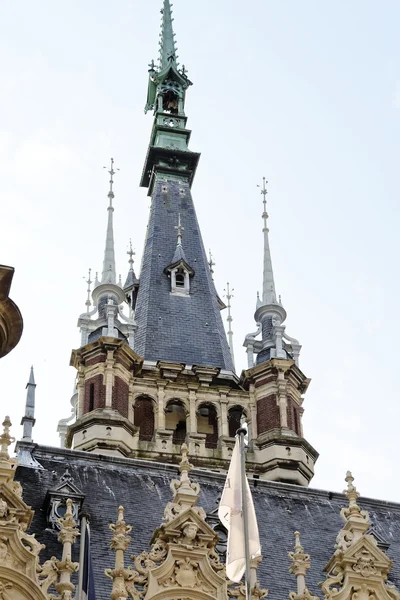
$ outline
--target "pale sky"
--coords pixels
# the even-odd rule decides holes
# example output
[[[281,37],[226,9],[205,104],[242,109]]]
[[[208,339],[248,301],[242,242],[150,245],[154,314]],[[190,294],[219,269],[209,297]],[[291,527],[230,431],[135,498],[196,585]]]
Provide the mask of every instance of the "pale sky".
[[[190,147],[203,154],[192,190],[206,248],[211,248],[216,262],[215,281],[221,296],[227,281],[235,288],[232,308],[237,372],[246,367],[244,336],[255,329],[254,314],[257,291],[262,285],[262,198],[256,186],[267,176],[270,241],[276,286],[288,314],[287,333],[303,344],[299,367],[313,380],[305,397],[304,433],[307,440],[320,452],[312,487],[342,491],[346,469],[352,469],[361,495],[400,501],[398,436],[400,417],[398,382],[399,278],[400,39],[398,33],[400,6],[398,0],[303,0],[202,0],[174,0],[175,29],[179,56],[194,84],[187,94],[186,109],[193,132]],[[18,347],[0,362],[0,412],[11,414],[14,435],[19,438],[30,364],[35,365],[37,419],[33,437],[39,444],[58,445],[57,420],[68,415],[75,371],[68,365],[72,348],[79,347],[78,315],[85,310],[87,269],[101,270],[105,237],[108,176],[103,169],[112,155],[116,161],[114,229],[118,271],[125,277],[128,267],[126,252],[130,237],[137,252],[135,266],[138,274],[149,208],[147,190],[138,187],[153,119],[143,113],[146,98],[148,62],[157,56],[161,0],[70,0],[67,4],[51,0],[3,2],[0,77],[0,157],[2,188],[0,235],[0,263],[16,267],[11,297],[22,310],[25,331]]]

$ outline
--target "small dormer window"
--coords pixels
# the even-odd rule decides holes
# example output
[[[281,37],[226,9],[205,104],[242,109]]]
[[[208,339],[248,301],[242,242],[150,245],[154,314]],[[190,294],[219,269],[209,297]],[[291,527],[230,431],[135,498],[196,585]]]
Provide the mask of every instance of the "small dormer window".
[[[181,295],[190,295],[190,275],[188,270],[184,266],[180,266],[171,270],[171,293]]]

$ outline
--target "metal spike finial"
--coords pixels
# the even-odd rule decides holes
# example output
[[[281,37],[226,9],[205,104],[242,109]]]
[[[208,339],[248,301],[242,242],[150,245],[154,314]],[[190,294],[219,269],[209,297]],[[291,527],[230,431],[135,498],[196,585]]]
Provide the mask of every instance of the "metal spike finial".
[[[87,313],[89,313],[91,304],[90,295],[91,297],[91,284],[93,283],[91,279],[91,268],[89,268],[88,273],[88,278],[86,281],[88,287],[87,288],[87,299],[85,303],[85,304],[87,308]]]
[[[209,250],[209,259],[208,264],[209,266],[212,279],[213,279],[214,271],[213,267],[214,267],[216,263],[213,260],[213,258],[212,253],[210,248]]]
[[[115,159],[111,158],[111,162],[110,169],[109,168],[108,172],[110,175],[110,181],[109,179],[110,188],[108,193],[108,197],[110,201],[110,206],[112,209],[112,201],[114,197],[113,186],[114,180],[113,178],[116,172],[114,169],[114,160]],[[118,171],[121,169],[117,168],[116,170]],[[105,166],[102,168],[107,169]]]
[[[22,440],[32,442],[32,430],[35,423],[35,390],[36,386],[35,382],[33,365],[32,367],[31,365],[29,379],[26,387],[27,391],[24,416],[23,416],[21,421],[21,425],[23,425],[23,433]]]
[[[260,188],[260,192],[263,197],[263,211],[262,215],[263,223],[264,246],[263,283],[263,287],[262,300],[263,304],[276,304],[276,296],[270,249],[268,235],[269,231],[267,225],[268,215],[266,207],[267,205],[266,197],[268,192],[267,187],[268,182],[264,176],[262,179],[262,185],[256,185]]]
[[[134,261],[133,256],[135,256],[135,252],[133,249],[132,245],[132,241],[130,238],[129,244],[129,248],[127,252],[129,258],[128,262],[130,266],[130,271],[133,271],[133,267]]]
[[[108,213],[108,219],[106,237],[106,243],[104,255],[101,283],[109,283],[116,284],[115,252],[114,249],[113,218],[114,209],[112,203],[114,197],[113,186],[114,180],[113,178],[116,172],[114,169],[114,159],[112,158],[109,172],[110,176],[110,187],[108,195],[109,200]]]
[[[182,246],[182,240],[184,228],[181,223],[181,216],[179,212],[178,217],[178,225],[174,227],[177,231],[177,246]]]
[[[233,333],[231,325],[233,320],[231,313],[231,300],[234,296],[233,295],[234,288],[231,289],[229,282],[227,282],[225,292],[225,296],[227,300],[227,304],[228,314],[227,318],[228,326],[228,342],[231,354],[233,365],[235,367],[234,355],[233,344]]]

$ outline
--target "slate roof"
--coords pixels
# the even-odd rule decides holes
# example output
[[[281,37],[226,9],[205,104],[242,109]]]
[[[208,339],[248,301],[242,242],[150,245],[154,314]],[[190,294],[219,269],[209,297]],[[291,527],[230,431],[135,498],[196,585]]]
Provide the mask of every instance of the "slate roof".
[[[134,319],[139,327],[135,335],[135,352],[148,360],[163,360],[173,362],[180,362],[191,365],[204,365],[234,371],[233,365],[219,308],[217,295],[208,264],[188,182],[172,180],[159,180],[155,183],[140,276],[140,282]],[[171,282],[164,269],[169,266],[176,249],[177,238],[175,229],[179,213],[184,230],[183,241],[187,263],[196,271],[190,281],[190,295],[185,297],[171,294]]]
[[[75,485],[86,495],[84,507],[92,515],[92,548],[96,585],[97,600],[108,600],[112,583],[104,575],[104,568],[113,567],[115,555],[108,547],[112,536],[107,524],[115,521],[119,504],[124,504],[126,522],[133,525],[131,544],[126,555],[127,565],[129,556],[148,549],[153,532],[161,523],[165,506],[173,497],[169,485],[171,479],[177,476],[177,467],[133,459],[113,458],[64,449],[37,447],[33,455],[45,469],[41,470],[18,466],[16,477],[23,485],[23,499],[36,511],[31,530],[47,548],[41,554],[41,561],[54,555],[60,556],[61,548],[54,532],[46,528],[44,502],[47,490],[56,486],[67,465]],[[343,525],[339,510],[348,503],[347,499],[341,494],[290,485],[255,480],[250,482],[257,515],[264,558],[259,570],[261,585],[270,589],[269,600],[281,600],[296,589],[295,577],[288,574],[289,562],[287,553],[293,547],[293,532],[298,529],[306,552],[311,553],[311,569],[307,577],[308,586],[315,595],[319,592],[318,583],[324,579],[323,568],[333,553],[336,536]],[[361,498],[358,502],[362,509],[368,510],[379,541],[389,544],[387,554],[395,562],[389,578],[400,589],[400,504]],[[191,479],[200,482],[201,488],[199,504],[209,513],[215,508],[225,480],[225,474],[195,468],[191,473]],[[75,543],[73,560],[78,560],[79,543]]]

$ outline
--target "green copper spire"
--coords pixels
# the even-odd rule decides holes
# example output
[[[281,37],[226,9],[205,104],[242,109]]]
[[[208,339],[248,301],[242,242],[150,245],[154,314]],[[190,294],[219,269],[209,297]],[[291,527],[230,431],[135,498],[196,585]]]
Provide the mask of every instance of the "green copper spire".
[[[192,183],[200,154],[189,151],[188,144],[191,132],[186,128],[187,118],[185,114],[185,104],[186,90],[192,83],[188,78],[185,66],[179,69],[176,52],[175,35],[173,31],[171,5],[169,0],[163,0],[161,33],[160,34],[160,53],[159,66],[155,66],[154,59],[150,63],[147,100],[145,108],[145,113],[153,109],[155,118],[148,151],[140,185],[149,188],[149,195],[151,195],[156,174],[160,173],[187,178]]]
[[[161,8],[162,18],[162,23],[160,37],[160,69],[162,70],[173,64],[177,67],[177,61],[175,40],[174,39],[175,35],[173,31],[172,20],[172,12],[169,0],[164,0],[164,5],[162,10]]]

